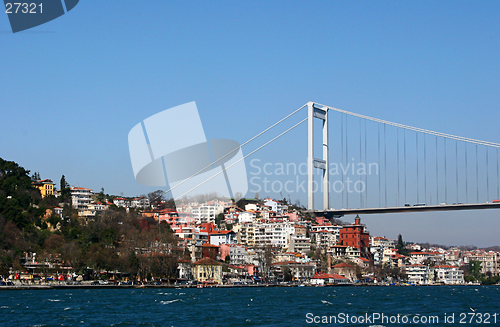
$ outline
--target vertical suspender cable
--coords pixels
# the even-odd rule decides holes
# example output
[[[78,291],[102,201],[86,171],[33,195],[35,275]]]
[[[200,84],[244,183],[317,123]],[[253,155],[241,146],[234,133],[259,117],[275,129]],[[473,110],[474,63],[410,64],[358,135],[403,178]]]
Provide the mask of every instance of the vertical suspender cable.
[[[428,202],[427,201],[426,199],[427,195],[427,176],[426,169],[427,165],[426,156],[426,134],[423,134],[424,148],[424,203]]]
[[[344,164],[344,115],[346,114],[341,114],[341,157],[341,161],[342,167]],[[342,191],[341,195],[342,201],[342,208],[344,208],[344,194],[343,190],[345,189],[344,180],[344,172],[343,168],[341,172],[342,178]]]
[[[467,146],[468,146],[467,142],[464,142],[465,152],[465,172],[466,190],[466,203],[469,203],[468,198],[468,163]]]
[[[479,187],[478,170],[478,146],[476,143],[476,190],[476,203],[479,203],[479,199],[478,201],[479,195]]]
[[[489,202],[490,201],[489,192],[489,151],[488,147],[485,147],[486,153],[486,178],[487,184],[486,188],[487,194],[487,200],[485,201]]]
[[[381,163],[380,146],[380,125],[379,123],[377,127],[378,129],[378,160],[379,168]],[[381,207],[381,179],[380,170],[379,172],[379,183],[378,181],[379,187],[379,207]]]
[[[362,123],[360,118],[359,120],[359,163],[363,162],[362,161]],[[360,198],[360,208],[363,208],[362,199],[362,192],[359,192]],[[357,170],[358,177],[358,179],[361,185],[361,174],[358,173],[358,171]]]
[[[444,139],[444,202],[448,203],[448,180],[446,172],[448,169],[446,162],[446,136]]]
[[[348,142],[348,117],[346,114],[345,129],[346,137],[345,135],[346,145],[346,167],[348,167],[347,165],[349,164],[349,160],[348,147],[349,149]],[[349,193],[347,190],[346,195],[346,208],[349,208]],[[347,180],[349,179],[347,176]],[[348,171],[348,169],[345,170]]]
[[[400,188],[400,164],[399,143],[399,128],[397,128],[397,183],[398,185],[397,190],[396,204],[396,208],[399,204]]]
[[[456,160],[456,192],[457,194],[456,199],[456,203],[459,203],[459,194],[458,171],[458,142],[456,139],[456,144],[455,149],[456,157],[455,162]]]
[[[364,122],[365,128],[365,192],[364,203],[366,208],[367,206],[367,190],[367,178],[368,174],[367,173],[366,168],[368,164],[367,155],[367,129],[366,124],[367,126],[367,121],[365,118]]]
[[[385,196],[385,207],[387,207],[387,161],[386,140],[386,124],[384,124],[384,178]]]
[[[416,132],[416,171],[417,181],[416,186],[417,184],[417,203],[420,203],[419,196],[419,157],[418,136],[418,132]]]
[[[499,153],[498,148],[496,148],[497,166],[497,199],[499,199],[500,197],[500,186],[499,163]]]
[[[407,183],[406,164],[406,129],[403,129],[403,134],[404,142],[403,146],[404,156],[404,192],[405,206],[407,203]]]
[[[436,135],[436,190],[436,203],[439,204],[439,181],[438,158],[438,139]]]

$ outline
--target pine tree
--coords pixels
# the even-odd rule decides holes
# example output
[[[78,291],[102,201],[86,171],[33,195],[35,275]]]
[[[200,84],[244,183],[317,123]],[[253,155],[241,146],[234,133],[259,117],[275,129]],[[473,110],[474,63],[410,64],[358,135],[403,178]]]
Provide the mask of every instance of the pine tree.
[[[62,202],[69,202],[71,197],[71,194],[69,184],[67,183],[64,175],[62,175],[60,182],[61,198]]]
[[[396,248],[397,249],[399,254],[403,255],[408,256],[409,253],[408,252],[405,247],[405,245],[403,241],[402,235],[400,234],[399,233],[398,238]]]

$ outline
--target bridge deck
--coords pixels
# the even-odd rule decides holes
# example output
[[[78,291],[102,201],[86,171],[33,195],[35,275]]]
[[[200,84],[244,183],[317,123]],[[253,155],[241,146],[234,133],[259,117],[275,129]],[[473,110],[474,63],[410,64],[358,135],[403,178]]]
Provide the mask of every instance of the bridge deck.
[[[466,210],[489,209],[500,208],[500,203],[481,203],[479,204],[470,204],[438,205],[430,205],[412,206],[396,207],[374,208],[346,209],[315,210],[314,213],[319,216],[321,215],[334,216],[340,217],[345,215],[364,214],[396,213],[413,212],[438,211]]]

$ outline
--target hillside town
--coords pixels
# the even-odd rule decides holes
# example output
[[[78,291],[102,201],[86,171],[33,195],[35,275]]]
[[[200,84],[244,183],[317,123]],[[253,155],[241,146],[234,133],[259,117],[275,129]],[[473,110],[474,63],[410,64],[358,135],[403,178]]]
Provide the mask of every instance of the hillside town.
[[[60,283],[141,284],[145,283],[212,286],[217,285],[312,285],[316,286],[368,284],[429,285],[455,285],[487,283],[498,283],[500,271],[500,251],[473,248],[432,246],[428,244],[405,243],[400,234],[397,240],[378,235],[371,235],[367,226],[362,223],[362,217],[356,216],[353,222],[347,223],[340,220],[314,216],[303,208],[291,204],[285,199],[242,199],[235,203],[230,199],[215,199],[204,202],[186,201],[181,204],[163,199],[161,191],[137,197],[112,196],[87,188],[64,185],[57,191],[55,183],[48,179],[36,179],[31,182],[33,189],[38,190],[42,200],[51,198],[54,205],[45,208],[38,228],[50,231],[39,251],[46,251],[45,255],[31,251],[23,252],[18,265],[11,265],[3,274],[2,285]],[[69,252],[64,240],[81,226],[93,226],[104,218],[114,221],[116,227],[106,227],[97,236],[104,245],[98,247],[90,242],[86,252],[106,250],[118,259],[126,257],[130,262],[138,261],[136,272],[130,268],[114,269],[108,264],[102,264],[96,259],[93,267],[86,263],[77,265],[79,258],[61,254]],[[146,241],[133,243],[123,230],[127,219],[134,219],[137,229],[157,233]],[[157,258],[168,259],[168,264],[154,270],[140,261],[145,257],[152,266]],[[60,229],[71,220],[72,227],[65,235]],[[45,243],[58,237],[61,243],[51,247]],[[83,238],[74,236],[74,244]],[[129,253],[124,250],[124,244],[128,244]],[[103,243],[106,237],[114,241]],[[166,241],[163,235],[171,237]],[[67,202],[60,201],[66,196]]]

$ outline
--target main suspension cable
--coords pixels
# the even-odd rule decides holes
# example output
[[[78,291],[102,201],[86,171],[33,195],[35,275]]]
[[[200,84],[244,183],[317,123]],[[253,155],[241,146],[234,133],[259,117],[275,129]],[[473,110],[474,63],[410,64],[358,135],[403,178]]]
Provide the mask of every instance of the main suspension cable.
[[[226,167],[219,172],[213,175],[204,181],[195,186],[182,194],[175,199],[173,200],[177,200],[181,198],[193,190],[204,184],[210,180],[221,174],[233,166],[246,158],[274,141],[285,134],[289,132],[304,122],[308,120],[308,118],[306,118],[301,121],[285,131],[259,147],[246,155],[227,167]]]
[[[211,167],[216,163],[238,150],[242,147],[268,131],[298,112],[302,109],[307,106],[307,103],[291,113],[259,133],[242,144],[210,164],[200,170],[174,186],[169,189],[153,200],[154,201],[162,196],[167,193],[181,185],[197,175],[207,169]]]

